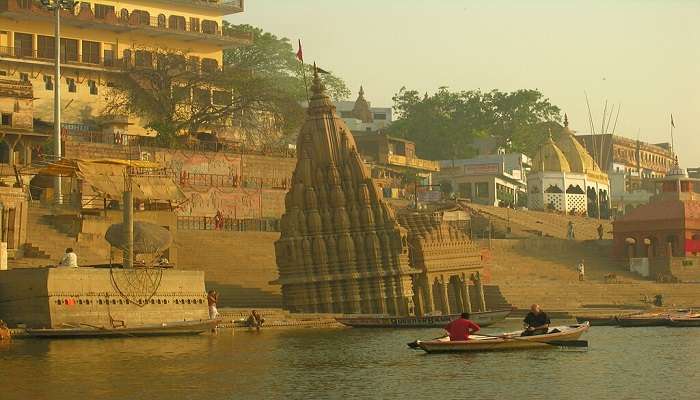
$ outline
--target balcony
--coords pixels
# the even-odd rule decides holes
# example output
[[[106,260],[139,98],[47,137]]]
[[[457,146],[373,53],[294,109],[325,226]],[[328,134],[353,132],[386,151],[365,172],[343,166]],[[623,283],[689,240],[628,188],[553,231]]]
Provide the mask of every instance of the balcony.
[[[168,5],[176,4],[183,5],[197,9],[217,10],[221,11],[222,15],[234,14],[235,13],[240,13],[244,11],[244,0],[152,0],[155,2]]]
[[[78,69],[118,70],[123,69],[123,61],[110,57],[85,56],[78,53],[64,53],[61,57],[61,64],[65,67],[72,67]],[[55,56],[46,54],[46,51],[39,51],[29,48],[20,48],[0,46],[0,60],[9,60],[27,62],[32,64],[52,66],[54,65]]]
[[[252,40],[252,34],[225,34],[217,22],[211,20],[187,19],[183,16],[171,15],[167,17],[163,14],[154,17],[141,10],[120,10],[118,17],[113,9],[98,18],[87,3],[81,3],[86,4],[73,11],[63,11],[61,23],[65,26],[71,26],[83,29],[97,29],[120,33],[135,32],[156,39],[167,37],[194,44],[206,44],[215,45],[221,48],[227,48],[250,44]],[[41,21],[54,23],[52,14],[37,3],[30,0],[0,0],[0,16],[19,21]]]
[[[437,161],[433,161],[416,158],[408,158],[404,156],[400,155],[393,154],[389,154],[387,158],[388,164],[398,166],[413,168],[420,170],[427,171],[435,172],[440,171],[439,163]]]

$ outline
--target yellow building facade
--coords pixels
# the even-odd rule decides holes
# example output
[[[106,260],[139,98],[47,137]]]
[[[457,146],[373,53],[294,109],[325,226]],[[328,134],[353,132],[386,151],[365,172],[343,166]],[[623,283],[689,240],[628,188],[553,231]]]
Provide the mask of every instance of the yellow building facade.
[[[80,124],[99,114],[104,106],[103,90],[110,84],[110,76],[126,68],[144,66],[153,62],[153,56],[148,49],[168,50],[186,54],[200,63],[202,69],[221,68],[224,49],[251,43],[252,37],[248,35],[225,35],[222,31],[223,16],[242,12],[244,8],[243,0],[219,0],[197,1],[173,0],[147,0],[117,1],[100,0],[96,2],[79,2],[73,11],[63,12],[61,18],[61,49],[62,73],[58,83],[61,87],[62,122]],[[54,31],[54,15],[42,7],[39,1],[23,0],[0,0],[0,78],[30,82],[34,89],[34,118],[53,123],[53,91],[57,82],[54,76],[55,44]],[[138,123],[128,127],[128,134],[144,134]]]

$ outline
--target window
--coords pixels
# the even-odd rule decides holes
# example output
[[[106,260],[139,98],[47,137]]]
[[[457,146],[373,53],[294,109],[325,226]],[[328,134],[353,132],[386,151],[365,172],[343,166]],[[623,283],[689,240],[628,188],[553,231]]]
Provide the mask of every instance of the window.
[[[211,94],[210,90],[197,88],[193,90],[193,100],[196,104],[203,105],[208,106],[206,105],[211,105]]]
[[[55,38],[49,36],[37,35],[37,57],[47,59],[55,59]]]
[[[26,73],[20,72],[20,81],[25,83],[29,82],[29,77],[28,73]]]
[[[473,197],[472,196],[472,187],[471,183],[459,183],[458,186],[458,191],[462,197],[469,198]]]
[[[91,6],[91,4],[87,2],[81,2],[80,5],[80,11],[79,13],[87,12],[91,12],[92,11]]]
[[[88,80],[87,82],[89,89],[90,96],[91,95],[96,95],[98,94],[98,90],[97,86],[96,81],[92,80]]]
[[[189,22],[190,20],[190,31],[193,32],[199,32],[200,30],[200,18],[190,17]]]
[[[52,76],[48,75],[44,75],[43,79],[45,84],[45,89],[50,91],[53,90],[53,85],[54,87]]]
[[[145,67],[152,68],[153,62],[152,54],[150,51],[140,50],[136,50],[134,59],[135,63],[135,66],[140,67]]]
[[[29,34],[21,33],[15,33],[14,38],[15,56],[20,57],[32,57],[33,53],[33,35]]]
[[[72,78],[66,78],[66,80],[68,88],[68,92],[75,93],[77,89],[76,87],[75,80]]]
[[[195,56],[190,56],[188,59],[188,69],[193,72],[198,72],[199,70],[200,58]]]
[[[131,17],[129,21],[131,24],[140,25],[150,25],[150,15],[147,11],[139,10],[135,10],[131,12]]]
[[[183,87],[179,86],[175,86],[173,89],[173,100],[177,103],[185,102],[189,101],[190,97],[190,93],[188,88]]]
[[[475,183],[475,196],[478,198],[488,198],[489,196],[489,186],[488,182],[479,182]]]
[[[3,113],[1,114],[0,125],[7,126],[11,126],[12,124],[12,114],[8,113]]]
[[[376,120],[386,120],[387,118],[387,117],[386,113],[374,113],[373,118]]]
[[[159,14],[157,17],[157,26],[160,28],[165,28],[166,26],[166,18],[164,14]]]
[[[107,15],[111,13],[115,13],[115,9],[114,6],[98,4],[95,4],[95,18],[100,19],[104,19]]]
[[[218,68],[218,64],[217,60],[208,58],[203,58],[201,62],[201,65],[202,71],[207,72],[216,72]]]
[[[202,31],[203,33],[210,34],[216,34],[218,30],[218,26],[217,22],[209,20],[203,20],[201,25]]]
[[[212,103],[215,105],[231,105],[232,103],[232,96],[231,92],[220,90],[214,90],[212,96]]]
[[[114,66],[114,52],[113,48],[107,49],[106,47],[103,51],[103,64],[106,66]]]
[[[0,70],[0,76],[7,76],[7,71],[5,70]]]
[[[185,31],[186,29],[186,22],[184,17],[171,15],[168,19],[168,24],[170,29],[180,30]]]
[[[120,14],[120,19],[124,21],[128,21],[129,19],[129,13],[127,9],[121,9]]]
[[[95,64],[100,64],[100,42],[95,42],[83,40],[82,43],[82,60],[84,63]]]
[[[128,68],[129,67],[131,66],[132,62],[132,51],[128,49],[125,49],[123,52],[123,58],[124,66]]]
[[[74,39],[67,39],[61,38],[61,58],[62,62],[78,62],[78,40]]]

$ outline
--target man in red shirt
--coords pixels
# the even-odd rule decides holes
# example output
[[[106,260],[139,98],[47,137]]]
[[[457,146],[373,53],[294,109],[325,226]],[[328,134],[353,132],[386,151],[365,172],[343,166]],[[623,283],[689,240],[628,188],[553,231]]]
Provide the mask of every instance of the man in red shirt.
[[[446,325],[444,329],[449,333],[450,339],[452,341],[463,341],[468,340],[470,334],[472,334],[480,330],[480,326],[470,320],[469,321],[470,315],[469,313],[462,313],[460,318],[453,321]]]

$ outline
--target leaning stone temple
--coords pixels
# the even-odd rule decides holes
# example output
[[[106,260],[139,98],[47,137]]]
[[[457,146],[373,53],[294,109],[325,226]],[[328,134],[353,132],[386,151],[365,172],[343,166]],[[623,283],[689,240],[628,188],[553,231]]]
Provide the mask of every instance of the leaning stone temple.
[[[285,199],[285,213],[282,218],[281,235],[275,246],[279,277],[276,283],[281,284],[284,307],[294,312],[361,313],[410,315],[438,310],[450,313],[450,303],[460,308],[465,307],[464,298],[468,299],[468,275],[482,267],[478,251],[466,238],[444,224],[439,217],[404,218],[404,225],[400,224],[392,208],[384,202],[357,150],[351,132],[338,115],[317,74],[314,78],[307,119],[297,139],[297,164],[293,175],[291,188]]]

